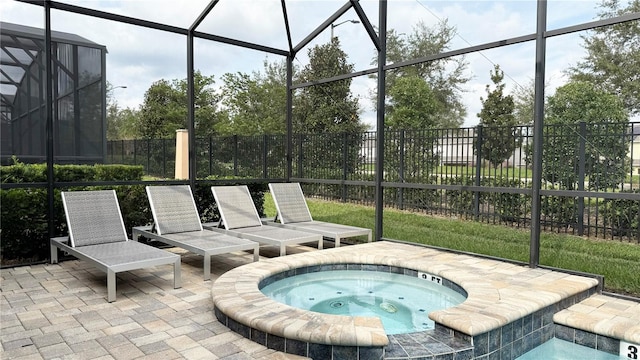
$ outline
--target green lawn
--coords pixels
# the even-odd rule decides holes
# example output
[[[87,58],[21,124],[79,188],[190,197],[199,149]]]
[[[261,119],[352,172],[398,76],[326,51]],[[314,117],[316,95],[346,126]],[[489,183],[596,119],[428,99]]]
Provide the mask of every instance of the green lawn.
[[[383,232],[385,238],[395,239],[499,257],[528,263],[530,234],[528,229],[518,229],[497,225],[491,225],[469,221],[439,218],[389,209],[385,209]],[[605,290],[640,297],[640,244],[624,243],[619,241],[590,239],[567,235],[548,233],[543,233],[541,237],[540,264],[549,266],[596,274],[605,275]],[[373,207],[308,199],[308,204],[314,219],[363,227],[374,229],[375,211]],[[275,208],[269,194],[265,194],[265,213],[270,217],[275,216]]]
[[[524,167],[507,167],[495,169],[488,166],[486,166],[481,169],[481,176],[490,177],[501,176],[509,178],[524,180],[525,179],[531,179],[533,176],[532,170]],[[475,176],[476,168],[475,166],[438,166],[433,169],[432,174],[434,175],[461,176]],[[640,184],[640,175],[631,175],[627,174],[624,181],[628,184]],[[367,163],[361,165],[360,170],[372,173],[375,171],[375,163]]]

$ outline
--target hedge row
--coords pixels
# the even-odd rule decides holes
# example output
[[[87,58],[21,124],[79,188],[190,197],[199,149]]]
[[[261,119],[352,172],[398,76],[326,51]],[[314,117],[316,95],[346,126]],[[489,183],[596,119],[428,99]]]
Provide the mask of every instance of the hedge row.
[[[0,243],[1,255],[0,264],[4,266],[33,263],[49,259],[48,210],[47,190],[43,188],[0,189],[0,219],[2,239]],[[67,236],[66,222],[60,192],[65,191],[111,189],[116,191],[126,228],[130,237],[132,227],[152,223],[152,217],[144,185],[66,187],[61,183],[74,181],[78,182],[97,181],[134,181],[142,179],[143,170],[142,166],[115,165],[55,165],[54,170],[56,185],[54,197],[54,236]],[[46,167],[42,165],[17,164],[0,167],[2,181],[8,183],[46,182]],[[209,185],[198,185],[194,195],[203,222],[218,220],[218,214]],[[247,184],[259,214],[264,217],[263,205],[266,184]],[[231,185],[239,182],[224,182]],[[219,180],[214,177],[207,180]]]

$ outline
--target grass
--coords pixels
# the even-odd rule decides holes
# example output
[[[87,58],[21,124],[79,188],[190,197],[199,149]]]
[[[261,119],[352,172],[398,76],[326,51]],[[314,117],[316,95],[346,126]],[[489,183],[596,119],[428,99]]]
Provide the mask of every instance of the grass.
[[[385,208],[383,228],[384,237],[394,239],[476,253],[528,263],[530,235],[529,229],[518,229],[469,221],[434,217]],[[612,292],[640,297],[640,244],[584,238],[570,235],[550,233],[541,233],[540,264],[558,268],[603,275],[605,279],[605,290]],[[308,205],[315,220],[327,221],[374,229],[375,211],[373,207],[312,199],[308,199]],[[270,217],[275,216],[276,211],[270,194],[265,194],[265,213]]]
[[[511,166],[507,167],[499,167],[497,170],[490,166],[486,166],[481,169],[482,176],[496,176],[494,175],[518,178],[532,178],[532,170],[522,167],[515,167]],[[475,166],[470,166],[462,165],[458,166],[448,165],[436,166],[432,171],[433,175],[473,176],[475,176],[476,168]],[[360,170],[373,173],[375,170],[375,163],[366,163],[361,165]]]
[[[481,170],[481,176],[500,176],[522,180],[525,179],[531,179],[533,176],[532,170],[525,167],[516,167],[512,166],[495,169],[490,166],[484,166]],[[467,166],[463,165],[459,166],[444,165],[435,167],[432,172],[433,175],[471,176],[475,176],[476,168],[475,166]],[[627,184],[640,184],[640,175],[632,175],[626,174],[624,182]],[[372,173],[375,171],[375,163],[366,163],[361,165],[360,170]]]

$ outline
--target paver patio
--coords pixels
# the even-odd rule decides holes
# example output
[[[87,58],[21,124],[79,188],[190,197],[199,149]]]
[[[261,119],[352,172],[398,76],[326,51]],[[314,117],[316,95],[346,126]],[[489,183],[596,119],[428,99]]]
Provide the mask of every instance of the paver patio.
[[[84,261],[70,260],[55,264],[45,264],[2,269],[0,273],[0,308],[1,312],[0,345],[0,358],[5,359],[156,359],[217,359],[232,360],[255,359],[303,359],[300,357],[270,350],[233,332],[218,322],[214,316],[211,292],[212,281],[202,280],[202,257],[177,249],[170,250],[182,255],[182,288],[173,289],[172,266],[161,266],[148,269],[118,274],[117,285],[117,301],[107,303],[106,275]],[[212,280],[228,270],[251,262],[253,254],[240,252],[234,254],[212,257]],[[292,246],[287,250],[292,253],[314,250],[304,246]],[[277,256],[277,249],[261,249],[262,256]]]

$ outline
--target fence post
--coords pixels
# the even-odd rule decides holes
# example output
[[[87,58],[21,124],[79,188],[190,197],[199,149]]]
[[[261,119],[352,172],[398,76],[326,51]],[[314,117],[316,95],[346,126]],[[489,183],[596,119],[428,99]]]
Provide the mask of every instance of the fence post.
[[[164,178],[168,177],[167,176],[166,171],[166,164],[167,160],[166,151],[166,139],[162,139],[162,173]]]
[[[149,174],[151,173],[151,168],[150,164],[151,160],[151,143],[152,139],[147,139],[147,147],[146,166],[146,173]]]
[[[344,132],[343,135],[343,169],[342,180],[346,181],[348,177],[348,136],[347,132]],[[347,200],[347,185],[343,182],[342,189],[342,202],[346,202]]]
[[[267,135],[263,135],[263,154],[262,158],[263,164],[263,177],[264,179],[268,179],[268,171],[267,160],[268,144],[268,140]]]
[[[578,169],[578,191],[584,191],[585,187],[586,169],[585,170],[586,156],[586,138],[587,134],[586,123],[583,121],[579,123],[579,146]],[[578,197],[577,210],[577,225],[578,235],[581,236],[584,234],[584,197]]]
[[[405,131],[404,129],[400,131],[399,148],[399,179],[401,183],[405,183],[404,170],[404,166],[405,158],[404,160],[405,150]],[[398,188],[398,203],[399,209],[404,210],[404,188]]]
[[[189,160],[188,155],[189,143],[188,131],[185,129],[177,129],[176,132],[176,140],[175,163],[175,172],[174,179],[189,179]]]
[[[212,175],[213,166],[212,162],[213,164],[213,136],[210,135],[209,138],[208,157],[209,161],[208,160],[209,166],[209,171],[208,175]]]
[[[238,176],[238,135],[233,135],[233,148],[234,176]]]
[[[303,135],[301,134],[299,135],[298,146],[299,150],[298,151],[298,177],[301,178],[303,177]]]
[[[483,143],[483,128],[482,124],[477,126],[476,149],[475,148],[476,154],[475,163],[476,161],[474,185],[479,187],[481,184],[481,178],[482,156],[481,151]],[[474,217],[477,221],[479,218],[480,198],[480,194],[478,191],[474,191]]]

